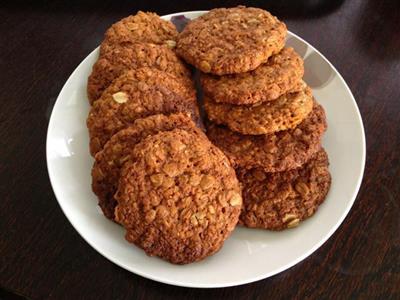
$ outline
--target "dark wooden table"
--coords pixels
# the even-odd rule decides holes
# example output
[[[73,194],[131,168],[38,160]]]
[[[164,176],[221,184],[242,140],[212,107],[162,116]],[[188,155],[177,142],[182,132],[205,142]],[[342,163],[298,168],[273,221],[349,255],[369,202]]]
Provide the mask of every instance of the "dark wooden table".
[[[7,0],[0,3],[0,273],[1,299],[135,299],[232,299],[288,299],[292,298],[305,299],[400,299],[400,18],[400,1],[356,0],[337,1],[328,6],[303,7],[290,1],[250,1],[246,4],[269,9],[286,22],[290,30],[300,35],[316,47],[334,64],[350,86],[361,110],[367,137],[367,161],[363,183],[357,199],[350,213],[336,233],[317,251],[304,261],[284,272],[271,278],[247,285],[221,289],[188,289],[165,285],[139,277],[118,267],[100,255],[83,240],[65,218],[53,194],[46,169],[45,144],[47,126],[52,107],[61,88],[72,71],[99,43],[106,28],[115,21],[139,9],[165,14],[178,11],[208,9],[216,6],[234,6],[237,1],[142,1],[33,1],[29,3]]]

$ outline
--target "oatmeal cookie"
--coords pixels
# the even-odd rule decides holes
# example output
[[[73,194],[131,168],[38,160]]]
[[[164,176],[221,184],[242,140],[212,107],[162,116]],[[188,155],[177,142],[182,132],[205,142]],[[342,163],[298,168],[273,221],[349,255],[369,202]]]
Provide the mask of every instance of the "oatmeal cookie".
[[[297,168],[304,164],[309,158],[319,150],[321,138],[327,127],[325,113],[322,107],[314,101],[313,109],[304,121],[299,124],[296,128],[265,135],[243,135],[233,132],[227,128],[211,124],[208,125],[207,135],[214,144],[224,151],[234,166],[249,169],[257,167],[261,167],[267,172],[277,172]]]
[[[237,170],[238,177],[243,187],[243,206],[240,218],[240,223],[248,227],[257,228],[263,228],[273,230],[280,230],[297,226],[299,222],[311,216],[315,213],[319,206],[325,199],[330,187],[331,177],[328,168],[328,157],[325,151],[322,149],[301,168],[288,171],[273,173],[267,173],[260,169],[245,170],[243,169]]]
[[[302,122],[311,111],[313,106],[313,100],[310,88],[304,86],[304,89],[298,92],[290,93],[285,94],[273,101],[268,101],[253,105],[235,105],[223,103],[217,103],[213,100],[205,96],[204,99],[204,107],[209,119],[218,124],[226,125],[233,131],[244,134],[253,135],[267,134],[295,128],[301,122]]]
[[[207,140],[194,133],[179,129],[171,131],[162,132],[142,140],[134,149],[132,153],[132,161],[127,161],[122,170],[118,190],[115,196],[118,204],[115,210],[115,220],[124,226],[126,230],[126,239],[144,250],[148,255],[157,256],[176,264],[184,264],[200,260],[218,251],[237,224],[241,209],[242,203],[239,184],[234,171],[224,154]]]
[[[279,52],[284,46],[287,30],[285,24],[266,11],[258,8],[239,6],[234,8],[222,8],[214,9],[194,20],[190,21],[183,31],[179,34],[176,49],[177,53],[189,63],[193,65],[204,73],[212,73],[217,75],[221,75],[246,72],[253,70],[266,61],[270,56]]]
[[[234,104],[238,105],[247,104],[255,104],[260,102],[273,100],[290,91],[298,91],[302,87],[301,80],[304,74],[304,66],[302,58],[295,52],[293,48],[284,48],[281,52],[270,57],[266,63],[261,65],[254,70],[249,72],[222,76],[218,76],[202,73],[200,79],[205,94],[217,102]]]
[[[121,169],[125,162],[129,159],[134,146],[147,136],[156,134],[162,131],[169,131],[177,128],[189,131],[198,129],[189,115],[182,113],[178,113],[167,116],[160,114],[141,119],[137,119],[133,124],[125,129],[121,130],[117,133],[107,142],[102,150],[96,154],[94,164],[92,170],[92,187],[93,191],[97,196],[99,200],[99,204],[105,216],[110,219],[114,220],[114,213],[116,202],[114,195],[117,189]]]
[[[163,20],[155,13],[139,11],[136,15],[129,16],[115,23],[106,31],[103,42],[101,43],[100,50],[100,56],[111,50],[118,45],[130,45],[135,42],[150,43],[169,46],[170,48],[174,48],[176,44],[176,40],[178,33],[175,26],[169,21]]]
[[[168,114],[176,112],[189,112],[197,122],[199,114],[194,90],[190,90],[184,86],[173,76],[157,69],[146,68],[142,68],[134,71],[132,70],[126,72],[119,77],[105,90],[100,99],[97,100],[91,108],[87,121],[90,139],[90,151],[93,156],[102,149],[104,145],[113,134],[133,123],[136,119],[146,117],[155,114],[163,113]]]
[[[191,74],[189,70],[182,61],[180,61],[173,51],[166,46],[155,45],[148,43],[136,43],[131,46],[119,46],[104,54],[94,65],[91,74],[88,79],[87,91],[89,100],[91,104],[99,98],[104,90],[110,85],[113,80],[127,70],[132,69],[134,70],[143,67],[149,67],[160,70],[175,76],[185,85],[189,87],[193,87],[193,83],[191,79]]]

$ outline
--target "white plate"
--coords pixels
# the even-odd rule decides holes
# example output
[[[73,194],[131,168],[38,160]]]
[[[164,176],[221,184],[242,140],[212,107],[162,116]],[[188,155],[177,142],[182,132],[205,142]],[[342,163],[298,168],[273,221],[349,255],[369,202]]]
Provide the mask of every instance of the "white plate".
[[[124,230],[104,217],[97,205],[97,200],[91,189],[91,179],[90,172],[93,160],[89,154],[88,132],[85,123],[89,108],[86,93],[87,78],[98,55],[98,48],[88,55],[72,74],[63,87],[54,106],[49,124],[47,138],[47,160],[49,175],[54,192],[63,211],[73,226],[87,242],[101,254],[116,264],[138,275],[168,284],[191,287],[223,287],[244,284],[272,276],[289,268],[307,257],[322,245],[335,231],[347,215],[355,199],[361,183],[365,161],[365,139],[362,121],[357,105],[351,92],[342,77],[327,59],[308,43],[296,35],[289,33],[288,42],[305,59],[305,81],[313,88],[314,96],[325,108],[329,126],[322,142],[329,155],[332,184],[331,189],[325,202],[314,216],[294,229],[278,232],[241,228],[237,229],[217,254],[197,263],[181,266],[173,265],[156,258],[146,256],[143,251],[124,241]],[[183,14],[190,19],[196,18],[205,12],[187,12],[165,16],[164,19]]]

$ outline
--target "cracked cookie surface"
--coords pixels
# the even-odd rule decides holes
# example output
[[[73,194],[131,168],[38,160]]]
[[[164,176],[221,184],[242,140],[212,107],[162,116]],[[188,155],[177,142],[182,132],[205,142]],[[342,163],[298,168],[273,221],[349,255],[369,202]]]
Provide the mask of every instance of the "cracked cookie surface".
[[[186,112],[190,113],[196,122],[199,118],[199,113],[194,90],[186,87],[175,77],[165,72],[150,68],[141,68],[134,71],[132,70],[126,72],[119,77],[105,90],[100,99],[97,100],[91,108],[88,116],[87,123],[90,139],[90,151],[93,156],[102,149],[105,143],[110,139],[112,135],[131,124],[137,119],[160,113],[168,114],[178,112]]]
[[[204,93],[217,102],[234,104],[238,105],[247,104],[253,104],[265,101],[273,100],[290,91],[297,91],[301,89],[301,79],[304,74],[304,64],[302,58],[295,52],[293,48],[285,48],[280,52],[270,57],[266,63],[261,65],[254,70],[249,72],[229,75],[219,76],[202,73],[200,78]]]
[[[240,224],[253,228],[261,228],[273,230],[282,230],[288,228],[296,227],[301,221],[311,216],[315,213],[319,206],[325,199],[330,187],[331,177],[328,168],[329,162],[325,150],[321,149],[306,163],[301,168],[288,171],[272,173],[267,173],[260,169],[245,170],[241,169],[237,170],[237,174],[243,188],[243,206],[240,218]]]
[[[189,131],[193,130],[195,131],[199,130],[189,115],[182,113],[178,113],[167,116],[160,114],[136,120],[131,126],[121,130],[112,137],[105,145],[103,149],[95,155],[95,161],[92,170],[92,186],[93,192],[97,195],[100,206],[105,216],[110,219],[114,220],[114,213],[116,202],[114,195],[117,190],[121,169],[126,161],[130,158],[132,150],[141,140],[150,135],[153,135],[163,131],[169,131],[177,128],[184,129]]]
[[[327,127],[326,118],[324,110],[318,103],[314,102],[313,109],[310,113],[296,128],[265,135],[243,135],[232,131],[227,128],[213,124],[209,124],[207,130],[207,134],[211,141],[222,150],[228,157],[234,166],[249,169],[257,167],[261,167],[267,172],[277,172],[297,168],[302,165],[319,150],[322,136]]]
[[[104,90],[111,84],[113,80],[120,76],[124,71],[138,69],[142,67],[150,67],[173,75],[178,78],[187,86],[193,88],[193,83],[191,79],[191,74],[189,70],[185,65],[175,54],[171,49],[166,46],[158,45],[147,43],[135,43],[128,46],[118,46],[104,54],[94,65],[91,73],[88,79],[87,90],[88,97],[91,104],[99,98]]]
[[[224,154],[207,140],[185,130],[176,129],[172,131],[158,133],[143,140],[135,147],[131,164],[127,162],[122,171],[116,196],[118,204],[115,211],[115,219],[127,230],[126,239],[144,250],[148,255],[160,257],[173,263],[184,264],[200,260],[218,251],[237,224],[242,202],[239,185],[234,171]]]
[[[175,26],[169,21],[163,20],[157,14],[150,12],[144,12],[140,11],[135,15],[129,16],[115,23],[106,31],[103,42],[101,43],[100,50],[100,55],[112,50],[115,46],[129,45],[136,42],[149,43],[164,45],[174,48],[176,44],[176,40],[178,33]]]
[[[179,34],[176,49],[177,53],[188,62],[203,72],[221,75],[247,72],[253,70],[266,61],[272,55],[277,53],[283,48],[287,31],[286,25],[268,12],[258,8],[239,6],[232,8],[220,8],[211,10],[207,13],[189,22],[182,32]]]
[[[204,98],[204,107],[209,119],[215,123],[228,126],[231,130],[239,133],[253,135],[267,134],[295,128],[301,122],[302,122],[311,111],[313,106],[313,100],[311,90],[304,84],[303,89],[297,92],[287,93],[272,101],[263,102],[256,105],[235,105],[223,103],[218,103],[206,96]]]

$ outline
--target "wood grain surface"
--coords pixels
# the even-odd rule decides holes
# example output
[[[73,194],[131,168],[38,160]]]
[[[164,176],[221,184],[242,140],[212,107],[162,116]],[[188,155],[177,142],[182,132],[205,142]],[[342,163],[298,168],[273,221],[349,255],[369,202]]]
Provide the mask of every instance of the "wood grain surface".
[[[324,54],[336,67],[350,86],[358,103],[365,126],[367,142],[367,160],[364,178],[360,192],[350,213],[336,233],[313,255],[290,269],[271,278],[238,287],[218,289],[190,289],[164,285],[127,272],[102,257],[81,238],[64,216],[51,189],[46,167],[45,150],[46,131],[52,107],[61,88],[73,70],[99,43],[106,28],[119,19],[140,9],[154,11],[162,15],[172,12],[209,9],[216,6],[234,6],[243,1],[75,1],[7,1],[0,3],[0,270],[1,299],[255,299],[400,299],[400,0],[359,0],[329,1],[328,5],[320,4],[325,1],[261,1],[249,1],[245,4],[266,8],[286,22],[290,30],[307,40]]]

